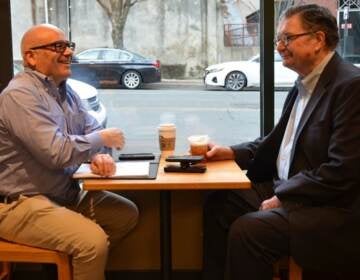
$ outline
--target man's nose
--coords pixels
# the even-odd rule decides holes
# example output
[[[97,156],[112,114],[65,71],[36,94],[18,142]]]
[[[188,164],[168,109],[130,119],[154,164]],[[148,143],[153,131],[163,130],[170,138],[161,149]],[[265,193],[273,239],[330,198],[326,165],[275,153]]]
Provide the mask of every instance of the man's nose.
[[[70,47],[66,47],[65,51],[64,51],[63,55],[67,56],[71,56],[75,53],[74,52]]]
[[[280,42],[279,40],[275,46],[275,49],[279,52],[280,52],[286,49],[286,46],[284,42],[280,40]]]

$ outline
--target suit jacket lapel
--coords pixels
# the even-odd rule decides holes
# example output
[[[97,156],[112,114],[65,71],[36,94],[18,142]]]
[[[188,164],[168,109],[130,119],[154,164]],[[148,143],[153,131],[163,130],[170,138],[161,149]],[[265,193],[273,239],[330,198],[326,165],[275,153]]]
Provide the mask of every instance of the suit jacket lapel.
[[[331,79],[331,73],[334,67],[338,62],[339,58],[336,52],[332,59],[331,59],[321,75],[319,80],[301,117],[295,134],[293,148],[292,147],[290,162],[292,162],[294,155],[297,142],[304,128],[310,117],[314,111],[322,97],[326,91],[326,87]]]

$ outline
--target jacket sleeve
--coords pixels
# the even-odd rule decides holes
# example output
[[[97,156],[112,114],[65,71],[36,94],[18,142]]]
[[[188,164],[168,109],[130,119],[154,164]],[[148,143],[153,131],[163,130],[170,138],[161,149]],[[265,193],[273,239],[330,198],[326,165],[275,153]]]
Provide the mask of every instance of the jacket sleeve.
[[[247,142],[240,144],[231,146],[230,148],[232,149],[235,155],[235,159],[236,163],[240,166],[241,169],[247,170],[251,161],[254,157],[257,149],[262,140],[260,139],[262,138],[257,138],[257,139],[251,142]]]

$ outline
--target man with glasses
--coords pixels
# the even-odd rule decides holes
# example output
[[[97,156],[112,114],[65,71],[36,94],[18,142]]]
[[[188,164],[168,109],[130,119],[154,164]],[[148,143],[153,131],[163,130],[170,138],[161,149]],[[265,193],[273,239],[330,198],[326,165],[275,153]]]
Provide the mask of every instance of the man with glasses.
[[[264,280],[272,279],[273,263],[283,256],[291,255],[304,268],[333,272],[354,269],[360,264],[360,150],[360,70],[352,65],[345,62],[335,51],[339,38],[336,19],[326,8],[315,5],[304,5],[290,8],[281,17],[275,41],[276,49],[282,57],[285,66],[297,72],[299,76],[286,98],[281,118],[276,126],[266,137],[250,142],[228,147],[211,144],[207,156],[208,160],[234,159],[242,169],[248,170],[247,174],[253,184],[252,190],[234,191],[220,191],[209,194],[204,206],[204,264],[203,280],[224,279],[224,272],[227,279]]]
[[[116,167],[112,157],[105,153],[110,148],[123,148],[124,138],[122,131],[117,128],[103,129],[92,116],[88,114],[77,94],[66,84],[66,80],[71,74],[71,61],[75,44],[66,40],[64,32],[53,25],[44,24],[31,27],[24,35],[21,42],[21,49],[25,71],[15,76],[0,95],[0,237],[11,241],[61,251],[72,256],[73,280],[103,280],[108,251],[108,247],[112,248],[137,224],[138,210],[135,204],[125,198],[110,192],[100,191],[87,193],[81,190],[77,182],[72,179],[72,175],[81,163],[90,160],[92,172],[104,176],[114,175]]]

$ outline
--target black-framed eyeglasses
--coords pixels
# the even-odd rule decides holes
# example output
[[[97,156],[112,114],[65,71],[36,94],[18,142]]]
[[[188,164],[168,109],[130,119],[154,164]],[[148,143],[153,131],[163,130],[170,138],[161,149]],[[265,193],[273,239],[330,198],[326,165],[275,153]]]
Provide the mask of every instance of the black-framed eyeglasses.
[[[278,35],[274,40],[274,45],[277,46],[281,42],[286,46],[288,46],[291,41],[293,41],[298,38],[303,36],[310,35],[316,33],[313,31],[309,32],[308,32],[296,34],[291,34],[287,35],[287,34]]]
[[[76,44],[74,42],[66,41],[57,41],[52,43],[51,43],[34,47],[30,48],[30,50],[43,49],[45,49],[56,52],[57,53],[64,53],[67,48],[70,48],[73,52],[75,49]]]

